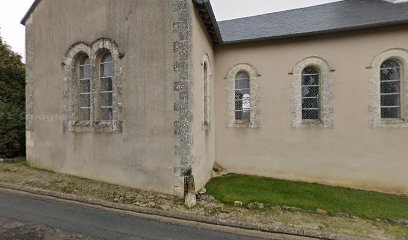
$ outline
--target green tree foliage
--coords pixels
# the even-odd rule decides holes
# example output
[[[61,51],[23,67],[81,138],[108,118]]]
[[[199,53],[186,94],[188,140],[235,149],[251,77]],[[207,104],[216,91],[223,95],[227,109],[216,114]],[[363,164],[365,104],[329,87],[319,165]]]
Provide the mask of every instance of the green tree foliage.
[[[25,67],[21,60],[21,56],[11,50],[9,46],[2,41],[0,36],[0,157],[9,157],[23,156],[25,153]]]

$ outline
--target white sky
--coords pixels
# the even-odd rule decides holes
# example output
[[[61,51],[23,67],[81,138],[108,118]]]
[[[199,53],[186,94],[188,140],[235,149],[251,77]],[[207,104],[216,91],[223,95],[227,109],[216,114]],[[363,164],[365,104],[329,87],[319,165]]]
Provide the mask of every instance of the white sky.
[[[257,15],[265,13],[274,12],[320,4],[337,1],[339,0],[211,0],[217,20],[223,20],[241,17]],[[12,48],[16,52],[24,56],[25,52],[24,26],[20,25],[20,21],[31,5],[35,0],[1,0],[0,15],[0,34],[3,40],[7,42]]]

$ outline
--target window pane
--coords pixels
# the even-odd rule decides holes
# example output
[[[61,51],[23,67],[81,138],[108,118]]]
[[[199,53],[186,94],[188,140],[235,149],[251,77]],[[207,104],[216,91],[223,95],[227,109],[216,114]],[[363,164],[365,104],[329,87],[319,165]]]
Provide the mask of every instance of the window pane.
[[[109,77],[113,76],[113,71],[112,56],[110,54],[106,54],[102,59],[101,64],[101,77]]]
[[[235,110],[242,110],[243,109],[242,106],[242,100],[236,100],[235,103]]]
[[[302,114],[303,119],[308,120],[312,120],[319,119],[319,110],[304,110],[303,109]]]
[[[400,93],[401,83],[398,81],[394,81],[396,82],[382,82],[381,85],[381,93]]]
[[[91,72],[91,70],[90,61],[88,57],[85,57],[80,63],[80,79],[86,79],[90,78]]]
[[[101,120],[111,120],[113,119],[112,114],[112,108],[101,108]]]
[[[81,94],[79,98],[80,98],[79,101],[79,107],[90,107],[90,94]]]
[[[101,65],[101,76],[104,77],[109,77],[113,76],[113,68],[112,63],[106,63]]]
[[[81,80],[80,83],[80,93],[89,93],[90,91],[90,80]]]
[[[102,57],[102,61],[100,62],[104,63],[108,62],[112,62],[112,55],[110,54],[106,54]]]
[[[111,106],[113,105],[112,102],[112,93],[102,93],[100,94],[101,100],[100,99],[101,107]]]
[[[304,86],[302,88],[302,96],[305,97],[315,97],[319,96],[319,88],[318,86],[314,87],[310,87]]]
[[[381,105],[384,106],[400,106],[401,98],[400,94],[391,95],[382,95],[381,98]]]
[[[302,107],[303,109],[314,108],[319,108],[319,104],[318,99],[314,98],[309,98],[311,99],[303,99]]]
[[[90,118],[90,109],[88,108],[86,109],[80,109],[79,112],[79,116],[78,116],[80,120],[89,120]]]
[[[112,91],[113,87],[112,89],[112,78],[102,78],[101,81],[101,91]]]
[[[311,75],[303,75],[303,85],[318,85],[319,83],[319,76],[318,74],[314,75],[315,74]]]
[[[400,115],[400,108],[388,108],[386,107],[381,109],[381,114],[382,118],[398,118],[402,117]]]

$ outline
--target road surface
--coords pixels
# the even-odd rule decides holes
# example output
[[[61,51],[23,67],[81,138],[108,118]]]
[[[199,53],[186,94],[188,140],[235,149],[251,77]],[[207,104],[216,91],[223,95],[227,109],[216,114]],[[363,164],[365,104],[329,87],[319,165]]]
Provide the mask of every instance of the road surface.
[[[136,217],[117,214],[97,209],[82,207],[56,202],[46,200],[42,200],[16,195],[10,193],[0,192],[0,232],[1,240],[52,240],[56,239],[61,240],[96,240],[103,239],[112,240],[116,239],[125,240],[206,240],[214,239],[221,240],[261,240],[258,238],[250,237],[226,233],[215,232],[187,226],[183,226],[157,222]]]

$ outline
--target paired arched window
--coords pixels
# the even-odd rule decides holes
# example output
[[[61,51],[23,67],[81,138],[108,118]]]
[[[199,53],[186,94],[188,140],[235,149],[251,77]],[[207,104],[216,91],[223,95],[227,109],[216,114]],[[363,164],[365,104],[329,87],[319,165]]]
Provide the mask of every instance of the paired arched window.
[[[100,64],[100,120],[112,120],[113,110],[113,61],[111,53],[107,53],[102,56]]]
[[[76,116],[78,121],[82,122],[98,121],[107,121],[113,119],[113,80],[114,76],[113,65],[113,59],[111,54],[108,52],[95,59],[99,63],[99,67],[95,68],[99,70],[99,74],[92,74],[92,67],[90,58],[84,54],[79,54],[77,58],[77,79],[76,90],[77,102],[76,106],[77,112]],[[91,76],[95,76],[100,81],[95,81]],[[93,94],[94,92],[99,93],[99,96]],[[99,111],[94,111],[94,109],[99,109]]]
[[[401,65],[397,61],[390,59],[382,63],[380,71],[380,75],[381,107],[381,118],[386,119],[396,119],[401,118],[401,108],[402,104],[401,93],[402,88],[401,83]]]
[[[78,111],[78,116],[79,120],[84,121],[90,121],[91,113],[91,94],[92,96],[91,89],[91,65],[89,57],[85,55],[81,55],[78,60],[78,68],[77,68],[79,72],[78,77],[79,94]]]
[[[249,122],[250,120],[250,112],[251,108],[250,99],[250,77],[248,73],[243,71],[241,71],[236,75],[235,80],[235,120]]]
[[[320,74],[319,69],[313,66],[309,66],[304,68],[302,72],[302,78],[301,76],[302,82],[302,120],[319,120],[320,116]]]

